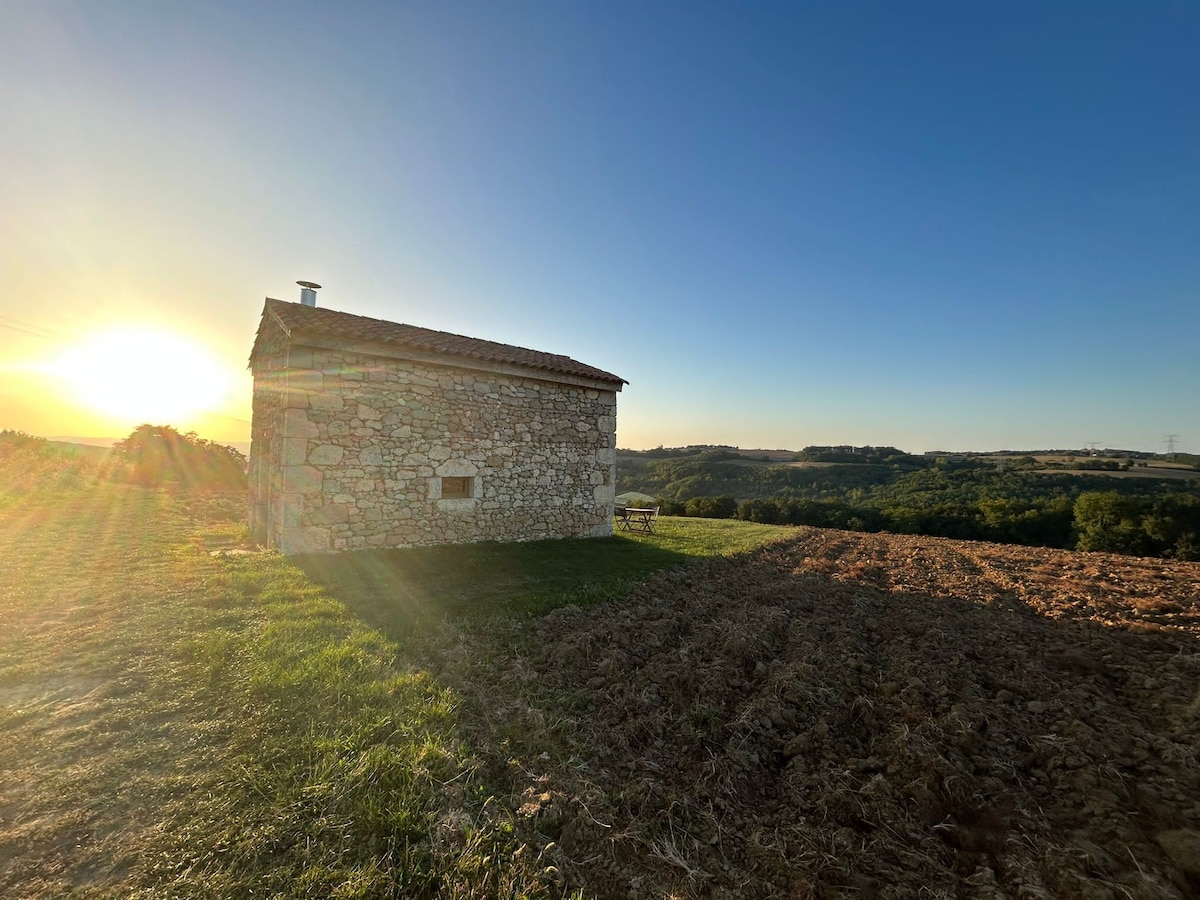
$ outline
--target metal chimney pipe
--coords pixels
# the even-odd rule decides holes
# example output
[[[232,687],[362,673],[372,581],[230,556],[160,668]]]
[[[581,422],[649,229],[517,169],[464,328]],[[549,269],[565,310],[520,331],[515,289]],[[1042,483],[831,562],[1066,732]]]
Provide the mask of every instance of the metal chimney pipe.
[[[301,303],[306,306],[312,307],[316,307],[316,290],[320,289],[321,285],[308,281],[297,281],[296,283],[302,288],[301,293]]]

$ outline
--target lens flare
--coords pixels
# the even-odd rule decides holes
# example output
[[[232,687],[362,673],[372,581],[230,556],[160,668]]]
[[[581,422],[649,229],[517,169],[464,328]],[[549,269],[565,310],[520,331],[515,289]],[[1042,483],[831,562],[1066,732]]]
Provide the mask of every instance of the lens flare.
[[[93,411],[130,424],[150,423],[177,424],[195,415],[214,409],[224,398],[232,383],[231,373],[201,346],[185,337],[165,331],[142,329],[119,329],[96,334],[64,352],[53,366],[53,372],[64,381],[74,398]]]

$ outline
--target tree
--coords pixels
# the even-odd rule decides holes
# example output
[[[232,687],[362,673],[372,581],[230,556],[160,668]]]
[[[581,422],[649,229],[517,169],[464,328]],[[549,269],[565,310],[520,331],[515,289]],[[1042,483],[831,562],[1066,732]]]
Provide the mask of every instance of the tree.
[[[660,510],[660,515],[669,516],[687,516],[686,504],[682,501],[667,497],[660,497],[656,499],[655,504]]]
[[[1079,495],[1074,504],[1074,516],[1078,537],[1076,549],[1140,555],[1149,553],[1149,539],[1142,527],[1142,516],[1144,504],[1137,498],[1123,496],[1114,491],[1100,492],[1086,492]]]
[[[766,498],[758,498],[744,501],[738,506],[737,518],[747,521],[766,524],[779,524],[783,519],[779,505],[774,499]]]
[[[737,501],[732,496],[725,495],[716,497],[694,497],[686,502],[686,515],[694,517],[701,517],[723,519],[735,517],[738,509]]]
[[[129,464],[131,481],[147,486],[174,484],[188,488],[211,489],[233,489],[246,487],[246,459],[238,450],[199,437],[193,432],[182,434],[172,427],[142,424],[125,439],[116,443],[113,448],[115,456]]]
[[[1192,561],[1200,560],[1200,499],[1193,495],[1177,494],[1155,499],[1152,509],[1143,518],[1143,528],[1149,538],[1155,542],[1157,551],[1163,556]]]

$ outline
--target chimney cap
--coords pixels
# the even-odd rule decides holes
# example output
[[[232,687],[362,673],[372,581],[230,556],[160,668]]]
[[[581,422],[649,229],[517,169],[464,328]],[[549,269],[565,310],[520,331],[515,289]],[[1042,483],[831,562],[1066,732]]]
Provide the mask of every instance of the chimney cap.
[[[314,282],[306,281],[297,281],[296,283],[303,288],[313,290],[320,289],[321,285]]]

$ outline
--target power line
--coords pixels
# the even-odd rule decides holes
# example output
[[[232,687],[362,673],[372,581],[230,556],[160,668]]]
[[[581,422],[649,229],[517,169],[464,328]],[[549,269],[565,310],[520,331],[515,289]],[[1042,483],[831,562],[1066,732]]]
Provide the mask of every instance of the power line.
[[[18,332],[42,339],[52,339],[62,337],[54,332],[41,328],[36,325],[7,316],[0,315],[0,328]]]

